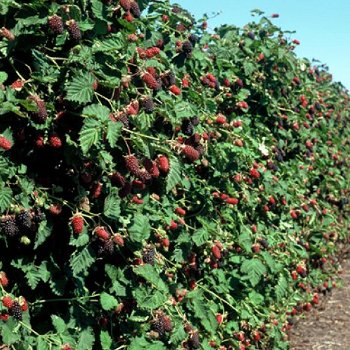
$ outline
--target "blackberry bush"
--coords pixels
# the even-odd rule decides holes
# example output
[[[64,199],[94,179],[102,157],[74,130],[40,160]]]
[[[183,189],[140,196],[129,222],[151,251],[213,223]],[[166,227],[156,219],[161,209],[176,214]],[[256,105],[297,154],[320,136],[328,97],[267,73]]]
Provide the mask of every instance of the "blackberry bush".
[[[133,350],[152,349],[287,349],[286,335],[294,323],[292,317],[319,305],[318,293],[328,294],[337,284],[337,245],[348,243],[350,141],[348,92],[341,83],[333,82],[326,66],[296,57],[293,48],[300,43],[273,23],[274,17],[255,10],[255,20],[242,28],[227,25],[208,32],[206,19],[198,21],[185,10],[166,1],[149,0],[21,1],[0,1],[0,299],[0,343],[17,349],[129,349]]]

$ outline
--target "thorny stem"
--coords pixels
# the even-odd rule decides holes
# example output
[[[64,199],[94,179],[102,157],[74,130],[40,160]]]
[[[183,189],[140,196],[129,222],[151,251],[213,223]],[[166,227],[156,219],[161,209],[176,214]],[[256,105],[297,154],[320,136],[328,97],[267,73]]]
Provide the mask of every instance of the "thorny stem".
[[[157,141],[162,141],[158,138],[157,138],[143,134],[133,131],[129,130],[130,129],[123,128],[122,130],[131,134],[132,134],[145,138]]]
[[[197,287],[200,288],[206,292],[210,294],[215,297],[228,306],[233,310],[238,313],[238,310],[231,304],[226,300],[222,298],[218,295],[210,290],[199,284],[197,284]]]
[[[39,304],[41,304],[51,302],[62,302],[77,301],[81,300],[90,299],[100,296],[99,292],[98,294],[94,294],[87,296],[72,298],[63,298],[45,299],[39,300],[32,303],[32,305]],[[90,301],[94,302],[94,300],[92,300]]]

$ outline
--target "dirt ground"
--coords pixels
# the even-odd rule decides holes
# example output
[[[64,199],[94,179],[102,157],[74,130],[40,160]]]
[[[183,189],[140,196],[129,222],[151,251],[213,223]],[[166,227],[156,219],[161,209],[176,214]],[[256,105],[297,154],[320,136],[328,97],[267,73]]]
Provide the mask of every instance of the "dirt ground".
[[[341,264],[343,272],[340,277],[343,279],[343,286],[339,288],[335,288],[330,295],[324,299],[319,307],[306,315],[306,318],[300,318],[291,332],[290,337],[290,350],[350,350],[350,260],[348,256]]]

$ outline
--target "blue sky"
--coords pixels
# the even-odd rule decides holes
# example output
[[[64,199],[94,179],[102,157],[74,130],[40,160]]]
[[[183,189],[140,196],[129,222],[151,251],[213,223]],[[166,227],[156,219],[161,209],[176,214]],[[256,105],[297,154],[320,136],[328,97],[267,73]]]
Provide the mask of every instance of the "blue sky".
[[[233,24],[241,27],[252,20],[250,10],[257,8],[268,14],[277,13],[281,16],[273,22],[284,30],[293,30],[297,32],[291,35],[302,43],[295,51],[299,57],[315,58],[329,66],[329,70],[335,81],[341,81],[346,88],[350,90],[350,0],[225,0],[171,0],[171,3],[177,3],[189,11],[198,19],[205,13],[211,17],[220,11],[217,16],[208,20],[208,28],[214,28],[221,24]]]

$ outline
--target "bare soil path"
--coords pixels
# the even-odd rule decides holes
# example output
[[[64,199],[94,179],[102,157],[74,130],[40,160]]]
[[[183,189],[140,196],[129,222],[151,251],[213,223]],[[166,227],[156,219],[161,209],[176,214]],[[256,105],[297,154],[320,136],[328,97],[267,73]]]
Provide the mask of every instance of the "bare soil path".
[[[333,290],[331,295],[324,300],[321,306],[309,313],[304,320],[300,318],[290,335],[290,350],[350,350],[350,259],[343,260],[341,265],[343,270],[341,277],[344,284],[341,288],[337,288]]]

